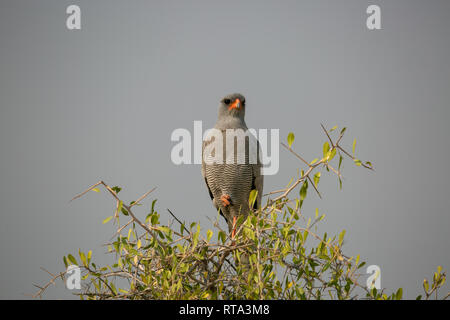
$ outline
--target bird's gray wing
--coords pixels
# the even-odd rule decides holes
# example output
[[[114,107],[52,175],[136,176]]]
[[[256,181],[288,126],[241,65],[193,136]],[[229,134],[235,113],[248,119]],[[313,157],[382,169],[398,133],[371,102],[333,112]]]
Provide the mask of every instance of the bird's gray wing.
[[[211,190],[211,188],[208,182],[207,176],[206,173],[206,164],[204,160],[203,153],[204,155],[204,149],[207,143],[211,143],[211,140],[207,142],[205,141],[203,141],[202,146],[202,165],[201,169],[202,175],[204,179],[206,185],[208,189],[209,194],[214,205],[218,210],[220,215],[224,217],[227,223],[228,223],[228,219],[226,217],[218,206],[214,199],[214,196]]]
[[[262,162],[261,162],[259,150],[260,150],[260,145],[258,141],[257,143],[257,149],[258,151],[257,162],[256,164],[252,164],[252,190],[257,190],[257,198],[255,202],[254,209],[262,208],[261,207],[261,202],[263,190],[263,176],[261,172],[262,166]]]
[[[214,197],[212,193],[211,189],[208,183],[206,175],[206,164],[203,157],[203,154],[205,146],[206,141],[203,141],[202,144],[202,162],[201,169],[202,177],[203,177],[205,182],[208,189],[209,194],[212,201],[214,198]]]

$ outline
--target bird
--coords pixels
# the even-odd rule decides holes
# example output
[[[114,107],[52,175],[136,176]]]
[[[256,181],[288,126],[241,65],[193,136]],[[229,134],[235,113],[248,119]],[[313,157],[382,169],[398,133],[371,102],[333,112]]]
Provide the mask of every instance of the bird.
[[[256,138],[248,130],[245,120],[246,101],[244,96],[239,93],[233,93],[227,95],[220,100],[217,122],[214,127],[216,134],[221,132],[222,143],[214,144],[217,149],[224,148],[221,150],[216,150],[210,145],[217,137],[208,140],[208,137],[203,140],[202,149],[202,164],[201,171],[212,201],[213,205],[225,219],[232,239],[235,237],[237,219],[241,216],[247,216],[250,211],[249,197],[252,190],[257,190],[256,199],[253,205],[253,209],[259,209],[261,206],[261,201],[263,189],[263,175],[261,172],[262,165],[259,152],[260,146]],[[227,141],[227,131],[232,133],[239,132],[248,136],[245,139],[245,148],[239,152],[239,138],[228,139],[234,144],[232,158],[232,164],[226,161],[228,154],[225,152],[232,152],[226,149]],[[212,163],[204,160],[216,157],[222,150],[223,159],[222,163]],[[245,161],[238,161],[239,155],[245,157]],[[251,148],[251,139],[253,139],[253,145],[257,148]],[[245,154],[241,153],[245,150]]]

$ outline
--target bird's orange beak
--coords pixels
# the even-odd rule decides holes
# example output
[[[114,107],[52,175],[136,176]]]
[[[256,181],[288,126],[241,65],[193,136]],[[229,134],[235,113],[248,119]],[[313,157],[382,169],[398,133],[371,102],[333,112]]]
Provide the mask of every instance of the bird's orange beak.
[[[235,101],[229,106],[229,110],[235,109],[239,109],[241,104],[240,99],[235,99]]]

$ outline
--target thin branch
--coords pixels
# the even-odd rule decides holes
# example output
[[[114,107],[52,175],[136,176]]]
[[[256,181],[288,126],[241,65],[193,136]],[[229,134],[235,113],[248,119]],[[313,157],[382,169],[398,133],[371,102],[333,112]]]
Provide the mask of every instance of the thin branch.
[[[322,125],[324,124],[320,124],[321,126],[328,138],[332,147],[333,147],[335,146],[331,138],[328,133],[328,132],[324,126]]]
[[[282,142],[279,143],[288,150],[298,158],[302,161],[309,167],[312,166],[298,154],[290,147],[286,145]]]
[[[130,208],[140,203],[140,201],[141,201],[145,198],[157,188],[158,187],[156,187],[152,188],[152,189],[148,191],[137,200],[133,203],[130,206]]]
[[[307,177],[311,184],[314,188],[319,197],[320,198],[322,199],[321,195],[319,191],[312,180],[311,179],[309,175],[308,177]]]
[[[167,208],[167,210],[170,214],[180,225],[184,225],[184,223],[183,223],[173,214],[171,210]]]

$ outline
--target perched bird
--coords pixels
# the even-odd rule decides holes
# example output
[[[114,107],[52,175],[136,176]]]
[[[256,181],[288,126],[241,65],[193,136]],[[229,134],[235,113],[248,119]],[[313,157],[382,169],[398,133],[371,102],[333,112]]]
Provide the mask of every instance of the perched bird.
[[[245,97],[237,92],[226,96],[221,100],[218,113],[218,118],[214,128],[216,133],[221,133],[222,144],[216,143],[213,149],[209,144],[220,138],[215,136],[209,140],[204,139],[202,149],[202,175],[204,179],[214,206],[225,219],[227,223],[233,239],[236,231],[236,223],[238,216],[249,214],[249,196],[252,190],[257,190],[257,196],[254,205],[254,209],[260,208],[263,189],[263,176],[261,173],[261,163],[259,155],[259,143],[253,135],[249,132],[244,119],[246,106]],[[235,148],[226,148],[227,144],[227,132],[234,133],[245,133],[245,148],[240,150],[238,144],[243,141],[233,137],[228,139]],[[217,156],[216,152],[222,152],[223,156],[223,163],[209,163],[204,159],[210,159]],[[228,152],[234,152],[231,156],[231,163],[227,162]],[[222,146],[223,150],[215,150],[221,148]],[[253,144],[250,142],[253,138]],[[241,161],[238,160],[241,155]],[[252,148],[252,145],[257,147]]]

